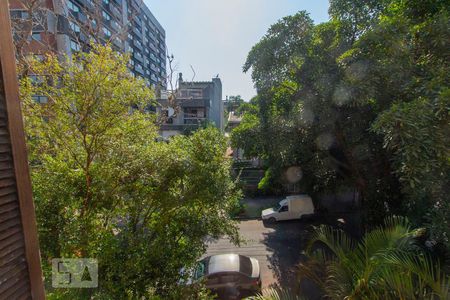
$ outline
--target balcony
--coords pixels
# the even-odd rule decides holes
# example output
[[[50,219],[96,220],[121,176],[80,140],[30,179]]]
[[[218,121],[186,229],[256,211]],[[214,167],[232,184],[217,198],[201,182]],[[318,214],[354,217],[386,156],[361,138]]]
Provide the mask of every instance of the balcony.
[[[194,118],[184,118],[184,124],[189,125],[201,125],[206,119],[205,117],[201,118],[198,117]]]
[[[144,75],[144,71],[142,67],[138,65],[135,66],[135,71],[141,74],[142,75]]]
[[[135,25],[136,23],[140,28],[142,25],[142,21],[139,16],[140,15],[136,15],[133,17],[133,21]]]
[[[144,62],[143,56],[138,52],[134,52],[133,57],[142,63]]]
[[[132,26],[132,32],[141,39],[142,39],[142,32],[137,28],[138,27]]]
[[[139,41],[134,39],[133,41],[133,45],[141,51],[143,51],[143,49],[142,45]]]
[[[149,46],[151,50],[155,53],[157,52],[157,50],[153,43],[148,43]]]
[[[164,124],[160,126],[161,131],[162,130],[173,130],[177,131],[192,130],[199,128],[199,125],[197,124],[188,124],[180,125],[168,124]]]
[[[182,108],[199,108],[210,107],[210,103],[209,99],[186,99],[178,98],[176,101],[176,105]],[[158,99],[157,101],[163,106],[168,106],[169,104],[167,99]]]
[[[131,6],[137,11],[139,12],[141,8],[139,4],[138,4],[136,0],[132,0],[128,2],[131,2]]]
[[[152,32],[149,32],[148,36],[149,36],[151,40],[155,43],[157,42],[157,40],[155,36]]]
[[[80,24],[86,23],[88,21],[86,15],[85,15],[81,12],[72,12],[72,15],[80,22],[82,23]]]
[[[117,22],[112,20],[111,22],[110,20],[110,24],[111,28],[115,31],[118,32],[120,31],[120,27],[118,23]]]
[[[88,36],[86,34],[82,33],[78,33],[77,35],[80,41],[80,42],[85,43],[89,42],[88,41]]]
[[[118,38],[114,38],[113,40],[113,44],[119,48],[122,49],[123,45],[121,40]]]
[[[85,0],[81,0],[83,1],[79,1],[85,6],[86,9],[90,11],[94,11],[95,7],[93,2],[91,1]]]
[[[108,9],[112,12],[114,16],[120,19],[122,16],[121,10],[120,12],[119,10],[114,4],[110,3]]]

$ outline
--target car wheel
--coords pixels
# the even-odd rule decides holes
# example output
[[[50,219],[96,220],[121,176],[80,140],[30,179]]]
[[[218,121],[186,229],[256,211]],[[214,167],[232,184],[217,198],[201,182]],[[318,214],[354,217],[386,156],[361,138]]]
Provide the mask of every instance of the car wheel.
[[[268,223],[275,223],[276,221],[277,220],[273,217],[272,217],[268,219]]]

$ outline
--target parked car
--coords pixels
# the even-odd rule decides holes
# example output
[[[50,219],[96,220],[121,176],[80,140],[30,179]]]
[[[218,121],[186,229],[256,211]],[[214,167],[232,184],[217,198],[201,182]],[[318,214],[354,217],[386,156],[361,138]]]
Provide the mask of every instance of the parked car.
[[[206,287],[219,295],[233,295],[238,296],[242,294],[253,293],[259,292],[261,288],[260,268],[258,260],[254,258],[236,254],[221,254],[207,257],[199,261],[195,269],[192,273],[188,285],[199,281],[204,280]]]
[[[278,206],[273,208],[269,208],[262,211],[261,216],[263,221],[274,222],[284,220],[288,220],[299,219],[306,216],[311,216],[314,212],[314,206],[311,197],[307,195],[292,195],[294,196],[289,196],[285,199],[279,202]]]

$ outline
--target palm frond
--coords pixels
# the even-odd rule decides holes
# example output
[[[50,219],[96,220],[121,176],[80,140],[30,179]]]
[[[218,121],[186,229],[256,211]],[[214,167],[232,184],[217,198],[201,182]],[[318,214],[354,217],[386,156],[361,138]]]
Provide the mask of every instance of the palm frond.
[[[265,290],[261,293],[255,296],[250,297],[245,299],[252,300],[305,300],[305,298],[299,296],[292,292],[288,290],[280,290],[272,288],[270,288]]]
[[[354,242],[344,231],[340,230],[336,230],[329,226],[322,226],[315,228],[315,229],[307,246],[306,253],[310,254],[315,251],[314,247],[318,241],[326,245],[329,250],[335,255],[340,258],[344,256],[352,250]]]
[[[305,279],[308,279],[314,282],[321,290],[325,290],[325,285],[323,281],[323,278],[325,274],[325,269],[323,261],[314,258],[310,258],[309,260],[300,263],[297,267],[297,277],[298,283]]]
[[[384,274],[387,284],[391,285],[395,285],[399,279],[395,277],[401,276],[401,274],[407,273],[414,277],[415,288],[420,289],[419,292],[421,296],[426,297],[425,293],[427,292],[431,295],[435,295],[443,299],[447,299],[450,297],[449,292],[449,285],[450,277],[448,276],[442,271],[439,263],[434,261],[429,257],[425,255],[418,255],[413,253],[395,252],[385,256],[385,260],[386,262],[395,266],[397,270],[402,269],[406,271],[393,274],[387,272],[391,269],[386,269]]]
[[[367,233],[359,243],[355,242],[342,231],[325,226],[315,228],[307,248],[310,261],[299,265],[299,279],[309,278],[319,285],[325,293],[327,298],[336,299],[450,299],[450,280],[440,266],[427,257],[416,243],[416,237],[423,233],[422,229],[413,230],[407,218],[403,217],[392,216],[385,219],[384,225]]]

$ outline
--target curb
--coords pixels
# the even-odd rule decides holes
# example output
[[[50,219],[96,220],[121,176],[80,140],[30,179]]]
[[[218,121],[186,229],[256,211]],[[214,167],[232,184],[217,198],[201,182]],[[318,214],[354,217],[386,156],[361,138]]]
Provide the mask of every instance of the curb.
[[[261,220],[261,217],[236,217],[232,219],[235,220],[242,221],[251,220]]]

